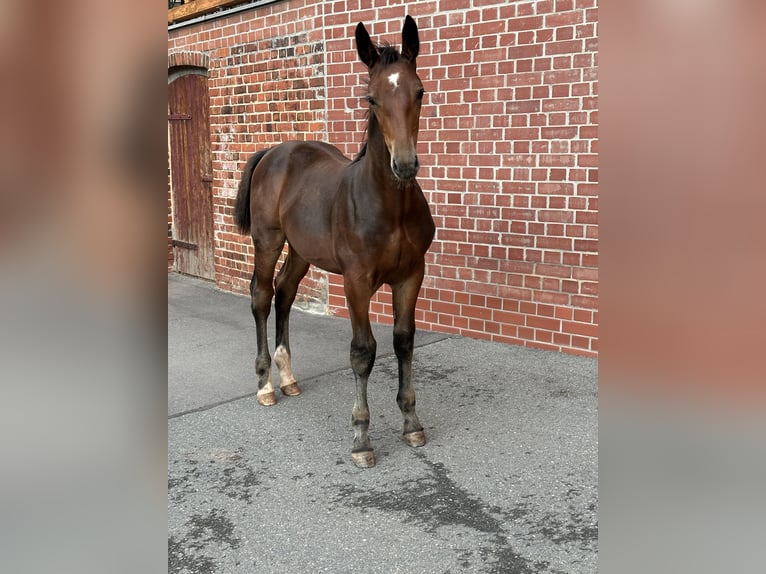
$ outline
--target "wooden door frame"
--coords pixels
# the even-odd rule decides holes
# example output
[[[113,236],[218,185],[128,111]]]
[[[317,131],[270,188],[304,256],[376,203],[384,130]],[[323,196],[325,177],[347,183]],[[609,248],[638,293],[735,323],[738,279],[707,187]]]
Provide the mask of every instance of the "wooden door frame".
[[[210,136],[209,103],[206,98],[204,109],[205,117],[203,121],[207,128],[206,152],[205,157],[202,161],[202,185],[209,187],[205,201],[206,209],[201,222],[205,229],[205,234],[209,236],[209,245],[202,246],[205,250],[200,262],[200,267],[194,270],[193,274],[209,279],[215,279],[215,243],[213,219],[212,176],[212,159],[209,140]],[[170,108],[170,92],[168,103],[169,121],[168,126],[169,192],[170,212],[169,217],[171,224],[169,240],[169,248],[173,261],[173,268],[180,271],[189,271],[180,268],[179,259],[183,260],[183,257],[178,257],[178,249],[196,249],[198,247],[178,239],[182,234],[178,227],[179,219],[177,215],[178,197],[179,191],[174,189],[174,176],[172,167],[174,160]],[[168,81],[168,88],[181,78],[192,75],[208,78],[208,70],[195,64],[200,58],[195,58],[193,63],[183,62],[174,57],[172,67],[169,58]],[[194,262],[194,255],[188,260]]]

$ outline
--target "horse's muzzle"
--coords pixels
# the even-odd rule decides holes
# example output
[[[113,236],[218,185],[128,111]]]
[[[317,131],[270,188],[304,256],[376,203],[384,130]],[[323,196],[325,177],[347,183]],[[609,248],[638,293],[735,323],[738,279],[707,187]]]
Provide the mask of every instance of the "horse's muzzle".
[[[415,178],[420,166],[417,155],[413,155],[411,159],[403,160],[392,157],[391,164],[392,171],[397,178],[401,180],[409,180]]]

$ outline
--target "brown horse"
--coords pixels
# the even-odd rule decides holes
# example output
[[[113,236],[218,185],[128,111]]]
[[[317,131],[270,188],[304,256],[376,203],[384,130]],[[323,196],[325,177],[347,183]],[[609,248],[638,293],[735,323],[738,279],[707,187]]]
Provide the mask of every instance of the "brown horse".
[[[353,439],[352,458],[358,467],[375,466],[374,452],[368,436],[370,416],[367,401],[367,384],[377,352],[368,314],[371,297],[384,283],[391,286],[394,315],[393,344],[398,361],[399,383],[397,402],[404,417],[403,438],[409,446],[425,445],[425,435],[415,411],[415,393],[411,376],[416,303],[424,274],[424,255],[433,240],[435,228],[427,202],[415,178],[419,165],[416,151],[423,87],[415,69],[419,46],[418,29],[413,19],[407,15],[402,29],[402,53],[390,46],[375,47],[361,22],[355,32],[358,55],[369,71],[367,141],[355,160],[349,161],[337,148],[322,142],[289,141],[253,155],[246,164],[237,197],[234,219],[242,232],[252,234],[255,252],[254,274],[251,283],[251,307],[257,329],[257,355],[255,367],[259,379],[257,397],[262,406],[276,403],[267,338],[267,320],[275,291],[276,334],[274,358],[281,377],[280,392],[289,397],[301,393],[292,371],[288,331],[289,314],[299,283],[312,264],[333,273],[342,274],[353,333],[350,349],[351,365],[356,379],[356,398],[352,412]],[[286,241],[290,248],[286,259],[275,280],[274,268]]]

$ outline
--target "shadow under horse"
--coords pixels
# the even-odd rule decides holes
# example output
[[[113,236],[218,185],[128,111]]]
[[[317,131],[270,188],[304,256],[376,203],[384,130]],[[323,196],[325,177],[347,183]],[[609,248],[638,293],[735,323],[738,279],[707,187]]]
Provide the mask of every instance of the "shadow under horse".
[[[356,397],[352,412],[353,441],[352,458],[357,467],[374,467],[375,455],[368,434],[370,418],[366,386],[376,357],[376,343],[369,320],[369,306],[372,295],[385,283],[391,286],[394,316],[393,341],[398,363],[399,389],[396,399],[404,418],[403,439],[410,446],[424,446],[426,439],[415,409],[415,392],[411,377],[416,303],[424,275],[424,256],[433,239],[435,227],[426,199],[415,178],[420,166],[416,152],[423,87],[415,68],[420,43],[416,23],[407,15],[403,24],[401,53],[389,45],[375,46],[362,22],[357,25],[355,37],[359,57],[369,70],[367,142],[352,162],[335,147],[318,141],[289,141],[254,154],[246,164],[236,199],[235,220],[242,233],[252,235],[255,253],[254,272],[251,284],[251,306],[257,330],[257,355],[255,366],[258,382],[257,400],[263,405],[276,404],[267,337],[267,321],[275,294],[276,333],[274,359],[279,371],[281,393],[289,397],[301,393],[291,368],[289,337],[289,314],[300,282],[311,264],[333,273],[342,274],[353,333],[349,354],[356,383]],[[286,241],[289,246],[288,255],[275,279],[274,270]]]

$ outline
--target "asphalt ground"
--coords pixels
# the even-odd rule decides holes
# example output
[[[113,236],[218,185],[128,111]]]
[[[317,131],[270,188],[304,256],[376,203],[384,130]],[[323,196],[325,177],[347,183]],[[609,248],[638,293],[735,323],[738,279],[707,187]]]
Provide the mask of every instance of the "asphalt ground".
[[[211,283],[171,273],[168,277],[168,565],[170,573],[521,573],[591,573],[597,571],[598,519],[597,360],[425,331],[416,333],[413,369],[419,416],[429,443],[413,449],[401,440],[402,417],[396,404],[397,372],[390,326],[374,325],[379,350],[367,391],[371,414],[370,437],[376,452],[377,466],[360,470],[351,462],[351,410],[354,398],[354,378],[349,363],[350,323],[346,319],[309,314],[296,309],[291,316],[292,367],[304,393],[297,397],[285,397],[277,390],[278,404],[263,408],[255,401],[255,329],[247,297],[220,291]],[[270,347],[273,352],[273,312],[270,318]]]

